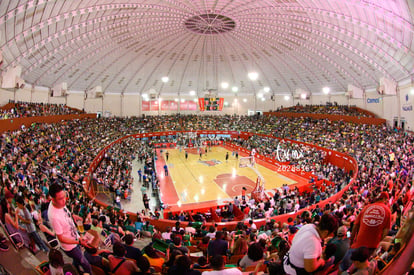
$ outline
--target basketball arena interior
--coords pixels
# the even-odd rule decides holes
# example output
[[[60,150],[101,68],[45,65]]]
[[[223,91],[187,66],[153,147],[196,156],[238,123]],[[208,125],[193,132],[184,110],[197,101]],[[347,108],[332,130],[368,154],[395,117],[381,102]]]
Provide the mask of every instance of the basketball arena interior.
[[[413,274],[414,248],[413,182],[414,172],[414,0],[259,0],[112,0],[76,1],[54,0],[2,0],[0,4],[0,151],[1,185],[0,274],[55,274],[50,251],[63,256],[64,268],[73,268],[70,274],[90,274],[65,249],[65,241],[48,220],[48,206],[56,203],[49,190],[52,185],[63,186],[67,196],[65,209],[70,211],[79,236],[88,235],[98,225],[104,232],[97,247],[112,256],[114,244],[133,234],[133,246],[145,252],[147,247],[155,248],[165,261],[163,268],[156,267],[148,256],[148,269],[127,257],[142,274],[207,274],[218,271],[212,264],[205,270],[193,267],[201,256],[211,260],[212,255],[201,248],[202,239],[207,233],[223,232],[228,243],[224,269],[210,274],[225,274],[228,269],[238,269],[237,274],[276,274],[269,263],[287,264],[269,257],[282,251],[275,244],[275,238],[282,238],[295,251],[295,234],[311,223],[317,227],[324,215],[330,215],[345,232],[353,253],[364,223],[376,228],[387,222],[366,263],[375,263],[375,268],[366,274]],[[188,247],[191,269],[182,271],[166,252],[176,244],[162,235],[175,227],[184,231],[181,246]],[[239,231],[250,241],[248,249],[263,238],[264,256],[247,267],[237,266],[237,260],[250,257],[248,251],[236,256],[233,250]],[[312,270],[313,274],[341,274],[342,260],[338,259],[330,268]],[[366,213],[377,200],[383,200],[385,211]],[[337,228],[320,249],[326,252],[330,238],[342,236]],[[110,258],[108,271],[93,266],[91,274],[109,274]],[[79,238],[79,251],[87,253],[85,246]]]

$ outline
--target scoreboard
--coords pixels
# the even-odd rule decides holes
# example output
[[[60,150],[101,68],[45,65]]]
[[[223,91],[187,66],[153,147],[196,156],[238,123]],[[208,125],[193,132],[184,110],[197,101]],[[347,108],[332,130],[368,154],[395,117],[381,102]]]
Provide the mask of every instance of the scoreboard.
[[[199,98],[198,101],[199,101],[199,105],[200,111],[222,111],[224,103],[224,98]]]

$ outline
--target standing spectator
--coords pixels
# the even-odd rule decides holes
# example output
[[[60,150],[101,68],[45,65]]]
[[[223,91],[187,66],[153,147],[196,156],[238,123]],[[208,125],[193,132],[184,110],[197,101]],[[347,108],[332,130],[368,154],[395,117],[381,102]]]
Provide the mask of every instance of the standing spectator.
[[[51,226],[55,232],[63,250],[69,257],[73,259],[73,264],[79,271],[79,266],[82,266],[84,272],[91,274],[91,266],[84,256],[81,249],[81,245],[86,245],[86,242],[79,236],[71,214],[66,207],[67,194],[61,185],[54,183],[49,187],[49,193],[52,198],[48,211],[48,216]]]
[[[121,198],[119,194],[117,194],[115,200],[115,205],[120,209],[122,209],[121,200]]]
[[[358,248],[364,246],[368,248],[372,254],[378,246],[381,240],[383,240],[387,235],[391,226],[391,213],[387,203],[389,199],[389,196],[387,192],[381,192],[377,198],[377,202],[365,206],[355,220],[351,236],[351,247],[347,252],[340,265],[340,270],[347,270],[351,264],[350,258],[353,251]]]
[[[227,151],[226,153],[226,157],[225,155],[226,164],[227,163],[229,158],[229,154]]]
[[[338,226],[338,221],[332,215],[324,214],[321,218],[320,222],[317,225],[311,224],[304,225],[297,233],[294,238],[290,249],[284,260],[284,269],[286,273],[293,275],[298,275],[304,272],[312,272],[325,265],[325,261],[321,258],[322,250],[321,242],[327,237],[337,230]]]
[[[143,198],[143,203],[146,210],[149,210],[150,208],[149,203],[149,199],[146,193],[145,195],[144,193]]]
[[[246,187],[243,187],[242,190],[242,201],[245,201],[246,197],[246,191],[247,191]]]
[[[138,173],[139,178],[139,182],[143,181],[142,180],[142,172],[141,168],[139,168]]]

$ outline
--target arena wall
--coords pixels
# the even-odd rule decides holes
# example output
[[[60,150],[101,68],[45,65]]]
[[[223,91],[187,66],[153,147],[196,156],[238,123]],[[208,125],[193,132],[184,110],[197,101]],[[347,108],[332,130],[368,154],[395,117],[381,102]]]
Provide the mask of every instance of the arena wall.
[[[271,100],[271,94],[265,94],[265,100],[263,101],[253,95],[239,94],[238,95],[230,94],[224,96],[227,103],[222,112],[177,111],[183,114],[204,114],[208,115],[231,114],[247,115],[250,110],[251,112],[258,111],[267,112],[282,107],[286,107],[293,106],[297,104],[325,104],[328,102],[354,106],[371,111],[379,117],[387,120],[390,125],[394,125],[394,121],[400,128],[404,123],[405,129],[413,131],[414,127],[414,85],[410,83],[404,85],[400,85],[397,95],[380,95],[375,90],[367,91],[364,98],[360,99],[350,98],[343,94],[322,95],[318,94],[314,94],[307,100],[300,99],[290,96],[288,100],[285,100],[285,95],[274,95]],[[150,115],[158,115],[175,113],[175,111],[160,111],[143,112],[141,107],[142,101],[142,97],[138,94],[126,94],[122,96],[116,93],[107,93],[101,98],[84,98],[84,92],[70,91],[66,97],[51,97],[49,89],[44,87],[36,87],[33,89],[31,85],[27,85],[22,89],[0,89],[0,104],[4,105],[10,100],[43,103],[66,104],[71,107],[84,110],[89,113],[101,112],[111,116],[139,116],[143,114]],[[175,97],[165,95],[163,100],[175,100]],[[191,98],[186,95],[181,97],[182,99],[191,100]]]

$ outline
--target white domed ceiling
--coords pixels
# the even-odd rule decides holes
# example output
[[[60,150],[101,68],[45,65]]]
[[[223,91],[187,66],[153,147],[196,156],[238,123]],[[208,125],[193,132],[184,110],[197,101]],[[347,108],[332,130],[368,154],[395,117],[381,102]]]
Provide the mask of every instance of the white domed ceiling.
[[[70,90],[84,91],[100,85],[105,93],[142,93],[152,90],[163,95],[187,94],[191,89],[200,94],[209,89],[217,89],[219,94],[232,93],[232,87],[237,87],[239,94],[255,93],[267,86],[274,94],[290,94],[298,88],[314,93],[320,93],[323,86],[328,86],[333,91],[344,92],[348,84],[363,88],[377,87],[380,78],[385,77],[398,81],[412,77],[414,72],[414,33],[412,0],[216,0],[136,0],[92,0],[88,1],[40,0],[2,0],[0,4],[0,46],[3,56],[2,72],[19,64],[22,68],[22,77],[26,82],[40,86],[52,87],[60,82],[66,82]],[[248,78],[248,72],[258,72],[258,78],[254,82]],[[170,79],[165,84],[160,80],[166,75]],[[228,83],[228,89],[221,88],[222,82]]]

